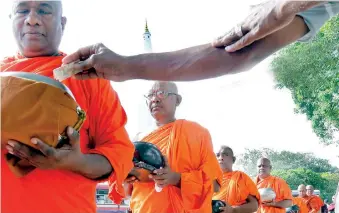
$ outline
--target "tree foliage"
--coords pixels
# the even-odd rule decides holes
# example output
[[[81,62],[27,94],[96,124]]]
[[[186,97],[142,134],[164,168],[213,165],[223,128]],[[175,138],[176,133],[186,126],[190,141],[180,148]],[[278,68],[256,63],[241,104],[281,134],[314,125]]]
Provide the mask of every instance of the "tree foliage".
[[[273,169],[272,170],[272,174],[282,178],[286,180],[292,190],[296,190],[300,184],[312,185],[321,191],[321,197],[324,199],[331,199],[335,192],[339,179],[339,168],[332,166],[328,160],[319,158],[310,153],[306,153],[285,151],[276,151],[268,148],[260,149],[246,149],[245,153],[239,156],[236,162],[236,166],[240,166],[247,174],[253,177],[257,176],[257,160],[262,157],[267,157],[271,161]]]
[[[236,161],[236,165],[243,167],[244,171],[246,171],[249,175],[254,176],[257,174],[257,167],[256,163],[259,158],[263,156],[268,158],[271,160],[272,164],[274,170],[288,170],[302,168],[310,170],[319,173],[329,172],[331,173],[338,172],[339,174],[339,169],[331,165],[328,160],[324,159],[318,158],[311,153],[292,152],[288,151],[283,151],[279,152],[268,148],[260,149],[254,149],[252,150],[246,149],[245,153],[238,157],[238,160]]]
[[[286,88],[290,90],[296,106],[295,112],[305,114],[312,123],[313,130],[324,144],[339,144],[339,14],[327,22],[321,29],[315,38],[310,42],[305,43],[297,42],[280,51],[273,60],[271,64],[271,68],[275,75],[278,88]]]
[[[300,169],[282,170],[276,170],[272,172],[272,176],[273,175],[283,178],[289,185],[292,190],[296,190],[299,185],[302,184],[309,185],[313,185],[316,189],[320,190],[320,196],[324,199],[332,200],[331,199],[334,194],[335,194],[336,190],[337,184],[339,181],[339,174],[335,173],[317,173],[308,169],[298,168]]]

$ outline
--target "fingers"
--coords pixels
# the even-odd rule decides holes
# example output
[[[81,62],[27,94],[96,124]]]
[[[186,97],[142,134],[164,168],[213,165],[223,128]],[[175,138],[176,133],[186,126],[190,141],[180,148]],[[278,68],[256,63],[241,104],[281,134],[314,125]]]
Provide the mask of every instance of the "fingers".
[[[132,176],[127,178],[126,178],[125,182],[129,184],[131,184],[135,182],[138,182],[138,179],[136,177]]]
[[[254,32],[257,30],[251,30],[251,31],[239,39],[239,40],[232,44],[228,46],[226,46],[225,50],[228,52],[234,52],[243,48],[251,44],[255,41],[259,39],[261,39],[260,38],[257,33]]]
[[[78,132],[79,131],[74,130],[72,127],[68,126],[67,131],[67,135],[69,139],[69,141],[72,146],[78,143],[79,142],[79,138],[80,136]]]
[[[46,157],[50,158],[54,158],[56,153],[56,150],[52,147],[46,144],[40,140],[36,138],[32,138],[31,141],[32,143],[36,145],[36,146]]]
[[[21,143],[13,140],[9,140],[7,145],[6,146],[8,152],[12,154],[22,158],[26,158],[32,156],[33,156],[32,150],[33,149],[28,146]]]
[[[212,42],[212,46],[217,47],[223,47],[230,44],[231,43],[235,40],[239,38],[235,33],[233,28],[232,30],[231,30],[222,36],[219,37]]]
[[[91,45],[79,49],[75,52],[64,57],[62,61],[64,64],[68,64],[72,62],[89,58],[92,53],[93,55],[93,50],[95,45]]]
[[[8,143],[8,145],[6,145],[8,152],[20,158],[21,159],[27,160],[32,165],[37,167],[36,163],[34,162],[40,162],[43,156],[40,154],[34,149],[17,141],[9,140]]]
[[[167,174],[168,172],[168,164],[166,168],[166,160],[165,162],[165,168],[162,168],[162,167],[159,169],[153,171],[154,174],[157,175]]]
[[[74,77],[79,80],[81,80],[94,79],[99,78],[99,77],[96,71],[92,70],[85,72],[81,72],[75,75]]]
[[[165,156],[163,156],[165,167],[165,168],[169,168],[170,166],[169,165],[168,158]]]

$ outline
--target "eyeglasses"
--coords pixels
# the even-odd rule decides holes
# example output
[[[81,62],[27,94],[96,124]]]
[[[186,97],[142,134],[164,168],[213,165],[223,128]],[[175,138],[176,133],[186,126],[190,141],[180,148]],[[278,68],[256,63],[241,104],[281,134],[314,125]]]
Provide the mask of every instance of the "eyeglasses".
[[[154,97],[152,96],[155,96],[160,99],[162,99],[162,100],[167,98],[168,96],[173,95],[178,95],[175,93],[163,91],[155,91],[157,92],[150,93],[146,95],[143,96],[148,100],[150,100]]]

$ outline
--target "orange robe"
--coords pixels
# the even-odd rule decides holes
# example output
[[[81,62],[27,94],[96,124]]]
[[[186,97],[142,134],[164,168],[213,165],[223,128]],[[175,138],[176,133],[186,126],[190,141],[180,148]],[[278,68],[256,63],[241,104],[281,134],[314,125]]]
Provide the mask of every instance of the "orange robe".
[[[109,179],[114,182],[118,183],[114,189],[115,193],[115,198],[119,202],[124,194],[122,184],[124,180],[133,166],[132,161],[134,151],[134,147],[129,138],[124,126],[127,119],[125,112],[120,103],[118,96],[111,86],[109,81],[105,80],[87,80],[83,81],[72,79],[67,79],[63,83],[69,87],[78,103],[86,113],[87,117],[80,131],[80,145],[83,153],[103,155],[108,159],[114,170]],[[27,175],[21,178],[16,177],[9,169],[4,157],[8,150],[1,150],[1,192],[3,196],[1,196],[1,212],[6,213],[20,213],[27,212],[42,213],[53,212],[57,213],[84,212],[92,213],[96,211],[95,192],[98,181],[88,179],[78,174],[69,171],[53,170],[44,170],[36,169]],[[15,57],[8,58],[0,62],[0,71],[19,71],[36,73],[49,77],[54,77],[52,71],[63,63],[61,61],[64,56],[25,58],[19,55]]]
[[[265,188],[272,188],[276,194],[276,199],[274,201],[279,202],[283,200],[292,200],[292,193],[290,188],[288,184],[282,179],[278,177],[273,176],[269,176],[261,181],[258,176],[256,179],[256,184],[258,189]],[[287,209],[283,208],[279,208],[263,206],[261,203],[257,212],[258,213],[285,213]]]
[[[216,180],[222,172],[214,153],[210,135],[208,131],[196,123],[184,120],[179,120],[160,127],[141,140],[155,144],[167,158],[170,166],[173,171],[181,173],[181,188],[170,185],[163,188],[161,192],[156,192],[154,188],[155,186],[154,182],[148,183],[142,183],[138,182],[133,184],[133,189],[130,202],[130,207],[133,213],[179,213],[194,212],[198,213],[207,212],[211,212],[211,201],[213,193],[213,180]]]
[[[293,197],[292,199],[293,205],[297,205],[299,208],[299,213],[308,213],[309,211],[307,206],[304,200],[305,199],[303,199],[300,197]]]
[[[235,171],[231,172],[224,172],[222,177],[218,178],[218,182],[221,186],[220,191],[214,194],[212,200],[221,200],[234,207],[242,205],[246,203],[246,200],[249,195],[255,196],[258,201],[258,204],[260,204],[260,196],[257,188],[255,184],[248,175],[240,171]]]
[[[316,213],[320,211],[322,206],[324,205],[322,200],[317,196],[315,195],[311,195],[313,196],[306,196],[302,198],[306,204],[308,208],[308,212],[312,213]]]

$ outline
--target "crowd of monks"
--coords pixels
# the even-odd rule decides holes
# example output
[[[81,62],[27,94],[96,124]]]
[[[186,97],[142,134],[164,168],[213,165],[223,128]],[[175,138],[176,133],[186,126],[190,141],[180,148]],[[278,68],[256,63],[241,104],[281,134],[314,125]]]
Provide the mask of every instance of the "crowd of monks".
[[[208,130],[195,122],[175,118],[175,112],[182,100],[175,83],[169,82],[155,82],[146,97],[150,112],[154,118],[157,125],[156,129],[140,133],[133,139],[151,143],[156,145],[168,160],[167,171],[162,171],[164,176],[151,182],[143,183],[138,181],[134,178],[124,183],[125,188],[130,200],[130,211],[134,213],[153,212],[211,212],[211,200],[220,200],[226,202],[226,207],[220,207],[222,213],[233,213],[237,212],[244,213],[286,213],[286,208],[296,205],[301,213],[312,213],[319,212],[324,204],[320,198],[313,194],[313,186],[299,185],[299,197],[293,198],[291,189],[284,179],[271,175],[272,165],[268,158],[259,158],[257,164],[258,173],[254,180],[243,172],[232,169],[236,159],[232,149],[227,146],[221,146],[217,153],[213,153],[213,144]],[[275,199],[262,201],[259,191],[265,188],[271,188],[276,194]],[[155,190],[154,184],[158,184],[165,188],[160,193]],[[177,173],[181,178],[175,178]]]
[[[175,117],[176,108],[181,104],[182,98],[175,84],[170,82],[155,82],[145,96],[149,111],[154,119],[156,128],[137,135],[136,140],[148,142],[156,145],[163,155],[166,161],[164,168],[157,169],[150,177],[153,181],[149,182],[141,182],[127,175],[133,170],[133,161],[134,147],[125,128],[127,116],[116,93],[108,80],[101,78],[86,80],[70,78],[62,82],[71,90],[77,102],[86,113],[86,119],[77,137],[72,141],[67,150],[67,155],[50,156],[38,153],[19,141],[10,141],[1,151],[1,212],[12,213],[33,212],[37,213],[56,212],[85,212],[92,213],[96,211],[94,195],[97,182],[109,181],[110,188],[109,197],[116,203],[120,203],[126,196],[130,198],[130,210],[134,213],[211,213],[213,199],[225,201],[226,206],[221,208],[223,213],[251,212],[270,213],[285,212],[287,208],[295,204],[299,206],[301,212],[318,212],[322,203],[317,196],[312,194],[313,186],[299,186],[300,198],[293,198],[291,190],[285,181],[270,174],[272,167],[270,160],[264,157],[258,160],[258,174],[254,181],[243,172],[233,171],[232,166],[236,159],[231,148],[224,146],[220,148],[216,157],[209,131],[198,123]],[[65,53],[58,50],[67,20],[62,14],[62,5],[60,1],[13,1],[11,16],[13,31],[19,50],[17,54],[0,61],[0,71],[29,72],[53,78],[53,70],[62,66]],[[18,178],[11,171],[6,163],[5,156],[8,152],[31,163],[37,168],[24,177]],[[275,199],[263,202],[259,191],[264,188],[272,188],[276,195]],[[63,152],[58,148],[48,147],[49,154]],[[206,45],[206,50],[218,51]]]

